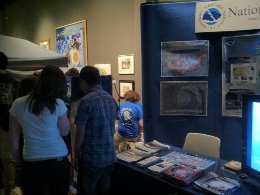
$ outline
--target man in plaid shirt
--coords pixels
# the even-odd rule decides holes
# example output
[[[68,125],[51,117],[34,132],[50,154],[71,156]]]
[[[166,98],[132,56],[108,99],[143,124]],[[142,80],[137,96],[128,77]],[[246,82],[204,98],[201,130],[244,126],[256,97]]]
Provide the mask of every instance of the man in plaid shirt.
[[[91,66],[85,66],[80,72],[80,86],[86,95],[81,99],[79,104],[75,122],[77,129],[75,143],[75,158],[78,159],[78,195],[93,194],[109,194],[110,182],[110,177],[116,158],[114,142],[115,121],[117,117],[117,106],[116,102],[110,94],[103,90],[100,84],[100,77],[98,69]]]

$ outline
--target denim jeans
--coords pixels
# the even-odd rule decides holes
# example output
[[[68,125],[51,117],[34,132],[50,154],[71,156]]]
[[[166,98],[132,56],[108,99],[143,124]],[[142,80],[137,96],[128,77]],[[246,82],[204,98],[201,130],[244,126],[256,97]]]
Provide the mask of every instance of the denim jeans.
[[[77,190],[77,195],[107,195],[110,193],[111,175],[113,169],[113,165],[108,166],[108,167],[101,168],[95,169],[97,168],[88,167],[88,166],[84,164],[84,160],[79,162],[78,174],[78,178],[77,185],[78,183]]]

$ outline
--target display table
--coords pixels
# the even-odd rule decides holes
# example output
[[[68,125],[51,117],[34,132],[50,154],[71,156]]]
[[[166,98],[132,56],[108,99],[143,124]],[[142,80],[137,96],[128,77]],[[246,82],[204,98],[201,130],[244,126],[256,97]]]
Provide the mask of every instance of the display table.
[[[187,186],[183,186],[172,183],[165,180],[159,175],[151,174],[147,169],[143,169],[139,167],[134,164],[130,164],[118,161],[115,166],[114,171],[112,177],[112,190],[111,194],[145,194],[171,195],[176,194],[205,194],[205,192],[195,190],[192,184]],[[225,161],[194,153],[193,154],[203,158],[216,161],[216,163],[207,169],[206,172],[212,171],[224,177],[228,177],[240,181],[241,187],[233,194],[244,195],[251,195],[256,194],[255,184],[253,187],[249,184],[253,183],[250,178],[246,179],[242,179],[234,173],[230,171],[223,169],[223,165]],[[187,151],[176,147],[172,147],[169,151],[160,152],[157,156],[163,156],[173,151],[183,152],[187,154]]]

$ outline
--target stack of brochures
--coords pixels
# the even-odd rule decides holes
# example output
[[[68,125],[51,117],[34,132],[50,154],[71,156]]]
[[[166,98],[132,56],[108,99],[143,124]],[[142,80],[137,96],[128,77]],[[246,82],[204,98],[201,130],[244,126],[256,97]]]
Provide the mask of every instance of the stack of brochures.
[[[162,175],[164,179],[173,183],[184,185],[188,185],[190,184],[204,175],[206,169],[208,168],[216,162],[211,160],[210,160],[199,157],[181,152],[175,151],[173,151],[168,154],[161,157],[160,157],[159,161],[154,164],[149,163],[147,164],[152,166],[148,166],[148,170],[154,173],[156,173]],[[148,165],[144,165],[145,167]]]
[[[149,156],[150,154],[150,153],[136,148],[132,148],[130,149],[120,153],[117,153],[117,158],[120,160],[124,162],[131,163],[136,162],[140,160]]]
[[[199,169],[200,169],[204,170],[208,168],[214,164],[215,164],[215,161],[206,159],[192,155],[181,152],[174,151],[166,155],[161,157],[163,161],[164,160],[170,162],[173,164],[184,164],[193,166]]]
[[[173,166],[173,164],[169,162],[161,160],[160,162],[154,165],[148,167],[148,171],[152,172],[150,173],[158,174],[162,173],[164,171],[172,166]]]
[[[206,192],[207,193],[211,193],[220,195],[231,194],[240,187],[240,183],[238,181],[228,178],[224,177],[220,177],[220,176],[214,173],[211,172],[206,175],[195,181],[194,184],[195,189],[202,190]]]
[[[133,163],[149,157],[159,151],[166,150],[170,149],[170,146],[165,144],[163,144],[155,140],[152,141],[145,144],[141,142],[137,143],[136,142],[136,147],[122,152],[121,153],[117,153],[117,158],[122,161],[125,162],[129,163]],[[147,161],[139,163],[138,165],[140,166],[144,166],[140,163],[148,163],[149,160],[147,158]],[[152,159],[155,158],[154,156]],[[157,158],[159,158],[158,156]]]
[[[204,170],[196,168],[196,167],[184,164],[176,164],[172,166],[164,171],[163,172],[163,177],[167,180],[171,182],[176,183],[183,185],[188,185],[204,175]]]
[[[149,157],[145,159],[138,162],[137,163],[136,165],[142,168],[146,168],[153,165],[158,163],[163,161],[159,158],[161,157],[154,156],[150,156],[152,157]]]
[[[165,150],[169,150],[170,148],[170,146],[165,144],[163,144],[155,140],[152,141],[145,144],[142,144],[142,143],[136,146],[139,148],[143,150],[147,150],[153,152],[155,152]]]

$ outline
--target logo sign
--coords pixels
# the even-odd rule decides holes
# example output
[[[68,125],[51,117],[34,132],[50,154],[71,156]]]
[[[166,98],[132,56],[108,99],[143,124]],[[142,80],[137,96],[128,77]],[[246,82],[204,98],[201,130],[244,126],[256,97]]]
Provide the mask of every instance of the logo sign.
[[[195,29],[195,33],[204,32],[211,32],[230,31],[249,30],[256,29],[260,29],[260,0],[223,0],[221,1],[201,2],[197,2],[196,5]]]

